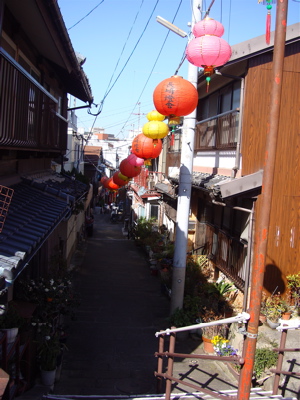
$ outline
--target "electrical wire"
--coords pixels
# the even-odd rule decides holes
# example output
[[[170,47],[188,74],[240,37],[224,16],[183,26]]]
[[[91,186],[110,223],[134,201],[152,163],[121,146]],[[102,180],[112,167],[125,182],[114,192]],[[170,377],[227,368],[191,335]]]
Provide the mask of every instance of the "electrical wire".
[[[82,21],[88,16],[99,6],[105,1],[103,0],[98,4],[87,14],[77,22],[69,28],[67,29],[70,30],[77,25]]]
[[[104,98],[107,96],[108,92],[108,90],[112,81],[114,75],[119,64],[121,58],[124,52],[126,45],[127,44],[134,26],[138,17],[139,14],[144,2],[144,0],[141,1],[140,7],[135,17],[132,25],[129,31],[127,38],[125,42],[122,50],[116,65],[111,77],[105,93]]]
[[[96,116],[100,114],[103,108],[103,104],[106,98],[111,91],[115,85],[126,67],[128,63],[135,51],[147,28],[149,24],[155,10],[160,0],[157,0],[146,24],[141,34],[132,51],[124,65],[114,82],[111,86],[109,90],[107,90],[101,102],[97,113],[96,114],[92,114],[89,110],[88,112],[89,114],[94,115]]]
[[[170,31],[168,31],[158,54],[155,61],[153,66],[151,70],[144,86],[134,107],[131,113],[132,114],[137,106],[142,95],[143,94],[152,74],[155,67],[161,54],[164,47],[167,39],[169,35]],[[172,23],[173,23],[178,13],[182,3],[182,0],[180,0],[180,1],[175,14],[173,18]],[[121,129],[116,136],[117,137],[122,133],[130,117],[129,116],[127,120]]]

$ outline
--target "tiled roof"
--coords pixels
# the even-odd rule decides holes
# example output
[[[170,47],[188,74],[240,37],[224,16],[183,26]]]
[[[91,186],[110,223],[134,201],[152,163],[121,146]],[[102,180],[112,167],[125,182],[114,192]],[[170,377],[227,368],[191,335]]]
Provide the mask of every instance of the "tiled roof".
[[[206,190],[211,190],[216,189],[216,185],[222,181],[226,180],[229,178],[228,176],[213,174],[197,172],[193,172],[192,179],[192,186],[196,188],[200,188]],[[168,178],[170,180],[177,183],[179,182],[179,174],[176,175]]]
[[[14,191],[12,198],[0,238],[0,278],[4,276],[8,282],[13,281],[35,254],[59,223],[71,213],[71,206],[76,199],[82,197],[87,191],[88,186],[78,181],[74,181],[68,177],[63,177],[56,174],[51,176],[28,177],[24,178],[22,183],[11,186]]]

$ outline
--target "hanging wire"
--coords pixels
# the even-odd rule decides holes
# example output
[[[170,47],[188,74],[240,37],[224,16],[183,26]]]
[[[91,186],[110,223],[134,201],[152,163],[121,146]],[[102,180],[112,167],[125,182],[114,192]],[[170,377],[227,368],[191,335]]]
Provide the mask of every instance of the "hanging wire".
[[[156,65],[164,47],[167,39],[169,35],[170,31],[168,31],[162,45],[152,68],[144,86],[134,107],[131,113],[131,115],[134,111],[139,102],[140,99],[152,75],[154,69]],[[180,0],[180,1],[175,14],[173,18],[172,23],[174,22],[177,15],[181,6],[182,2],[182,0]],[[117,138],[123,131],[123,130],[127,124],[130,117],[128,117],[128,118],[121,129],[116,136]]]
[[[108,91],[109,88],[112,81],[114,75],[119,64],[121,58],[124,52],[126,45],[127,44],[132,31],[137,19],[144,2],[144,0],[141,1],[140,7],[136,15],[125,42],[119,58],[116,65],[111,77],[111,78],[107,87],[104,97],[105,98],[109,92]]]
[[[98,7],[105,1],[103,0],[98,4],[87,14],[77,22],[69,28],[67,29],[70,30],[77,25],[82,21],[88,16]]]
[[[107,90],[101,102],[97,113],[95,114],[94,114],[89,111],[87,112],[90,114],[96,116],[98,116],[101,112],[103,108],[103,104],[106,98],[113,88],[117,82],[128,63],[135,51],[148,26],[155,10],[159,2],[159,0],[157,0],[155,5],[149,18],[141,34],[132,51],[124,65],[120,72],[116,78],[114,82],[111,86],[110,89]]]

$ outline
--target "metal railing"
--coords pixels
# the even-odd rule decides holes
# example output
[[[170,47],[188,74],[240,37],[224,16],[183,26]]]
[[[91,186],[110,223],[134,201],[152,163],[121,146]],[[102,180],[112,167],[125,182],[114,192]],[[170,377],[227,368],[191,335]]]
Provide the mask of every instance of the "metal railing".
[[[221,320],[204,323],[201,323],[178,328],[174,327],[155,333],[156,337],[159,337],[159,342],[158,351],[154,355],[158,358],[157,371],[154,372],[157,379],[157,393],[163,393],[163,380],[165,380],[165,400],[170,400],[172,386],[172,382],[176,382],[193,389],[213,396],[224,400],[236,400],[238,397],[226,395],[220,392],[213,391],[205,388],[200,385],[196,385],[180,380],[173,376],[173,367],[175,358],[188,358],[210,360],[216,361],[237,363],[242,365],[244,361],[243,357],[235,356],[223,356],[207,355],[189,354],[175,353],[176,332],[181,332],[204,328],[210,326],[228,324],[236,322],[245,322],[249,320],[250,316],[248,313],[244,312],[233,317],[227,318]],[[164,350],[165,345],[165,336],[170,336],[168,352]],[[167,365],[164,369],[164,359],[167,359]],[[163,372],[165,368],[167,372]]]
[[[0,122],[0,146],[11,147],[22,147],[25,151],[26,149],[45,150],[50,151],[65,150],[67,145],[67,120],[56,112],[57,106],[57,100],[48,92],[26,71],[11,57],[0,47],[0,80],[1,92],[0,113],[1,117]]]

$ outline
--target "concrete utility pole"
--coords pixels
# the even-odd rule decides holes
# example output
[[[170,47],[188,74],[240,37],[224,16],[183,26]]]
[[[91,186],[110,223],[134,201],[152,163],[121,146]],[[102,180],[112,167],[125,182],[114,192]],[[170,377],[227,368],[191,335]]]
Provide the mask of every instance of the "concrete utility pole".
[[[177,308],[182,308],[183,304],[184,291],[186,268],[186,256],[187,250],[188,228],[192,181],[194,147],[194,137],[196,122],[196,108],[193,112],[184,118],[182,133],[182,148],[180,164],[179,189],[177,207],[176,235],[175,244],[175,248],[173,264],[171,300],[171,313]],[[192,27],[200,20],[202,8],[202,0],[193,0],[192,19]],[[191,82],[197,90],[198,72],[198,67],[188,63],[188,75],[187,80]]]
[[[266,261],[269,225],[271,209],[277,142],[280,114],[283,73],[287,18],[288,0],[279,0],[277,4],[275,36],[272,75],[272,85],[270,101],[270,110],[268,127],[266,125],[266,139],[265,162],[263,177],[261,200],[261,214],[259,219],[256,224],[255,235],[254,260],[252,271],[252,281],[251,285],[249,310],[250,318],[248,322],[243,356],[245,361],[241,371],[238,389],[238,400],[248,400],[250,396],[251,386],[258,330],[259,316],[261,305],[262,292]]]

